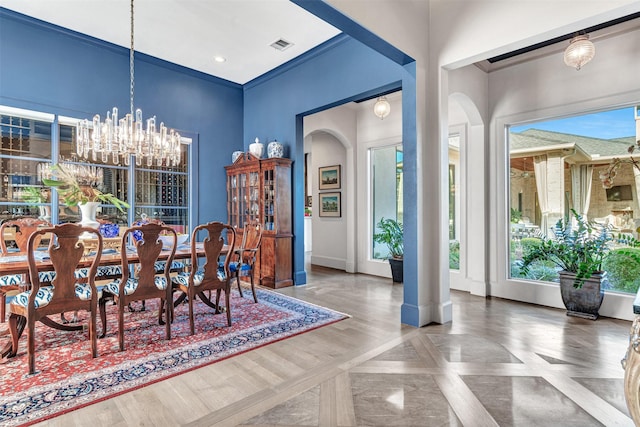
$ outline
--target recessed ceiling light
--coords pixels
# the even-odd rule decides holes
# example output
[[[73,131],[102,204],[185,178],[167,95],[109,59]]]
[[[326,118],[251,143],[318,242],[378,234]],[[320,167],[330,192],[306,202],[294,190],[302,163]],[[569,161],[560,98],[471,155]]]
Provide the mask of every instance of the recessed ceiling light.
[[[226,58],[221,56],[215,56],[214,59],[216,62],[221,63],[226,62]]]

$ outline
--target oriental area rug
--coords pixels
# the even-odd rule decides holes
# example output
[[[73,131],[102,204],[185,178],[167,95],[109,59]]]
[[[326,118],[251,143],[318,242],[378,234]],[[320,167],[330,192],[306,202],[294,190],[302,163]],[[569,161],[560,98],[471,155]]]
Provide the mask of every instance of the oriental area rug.
[[[26,335],[21,338],[18,354],[15,358],[0,360],[0,426],[29,425],[227,358],[284,339],[345,319],[346,315],[267,290],[258,289],[259,304],[255,304],[248,289],[242,299],[234,288],[231,298],[232,327],[227,326],[226,313],[215,315],[211,309],[198,300],[194,306],[196,334],[189,336],[188,305],[184,303],[176,307],[171,341],[164,340],[165,328],[158,324],[158,300],[147,300],[145,310],[125,314],[125,352],[118,351],[116,306],[108,304],[107,337],[98,340],[98,358],[91,358],[87,331],[67,332],[51,329],[37,322],[36,334],[36,375],[27,375]],[[3,346],[8,338],[4,336],[0,340]],[[7,323],[2,323],[0,329],[5,331]],[[101,324],[98,316],[97,325],[100,331]],[[79,313],[80,320],[87,313]]]

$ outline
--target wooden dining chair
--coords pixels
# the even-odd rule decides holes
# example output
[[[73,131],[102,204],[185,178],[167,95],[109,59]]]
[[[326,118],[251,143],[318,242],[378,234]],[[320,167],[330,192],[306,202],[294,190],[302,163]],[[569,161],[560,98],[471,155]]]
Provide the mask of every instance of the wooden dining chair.
[[[104,285],[102,296],[99,302],[100,315],[103,328],[101,337],[106,335],[106,301],[115,300],[118,313],[118,334],[120,351],[124,351],[124,316],[125,310],[131,302],[157,298],[160,300],[159,315],[158,322],[166,325],[165,336],[168,341],[171,337],[170,323],[173,316],[172,291],[170,273],[171,265],[175,256],[177,236],[174,230],[168,226],[152,223],[129,227],[122,236],[121,265],[122,277]],[[159,235],[164,232],[174,237],[174,243],[168,253],[163,274],[156,274],[155,264],[158,260],[162,252],[163,244],[159,239]],[[139,260],[135,275],[131,278],[131,272],[128,252],[132,245],[135,249]],[[166,321],[163,321],[163,308]],[[133,237],[135,232],[137,238]]]
[[[67,312],[85,310],[89,312],[88,327],[92,358],[97,356],[96,325],[98,294],[95,284],[95,278],[102,251],[101,245],[96,251],[93,257],[87,282],[78,282],[75,272],[84,255],[85,249],[80,236],[84,233],[95,233],[100,242],[102,238],[96,230],[76,224],[65,224],[36,230],[29,236],[27,252],[30,282],[30,289],[17,295],[9,305],[9,326],[12,348],[9,356],[16,356],[19,340],[26,326],[28,336],[27,349],[29,371],[32,375],[35,371],[35,322],[39,321],[48,326],[66,330],[78,330],[56,323],[46,316]],[[38,243],[46,233],[50,236],[48,256],[56,274],[51,283],[41,283],[38,272],[38,265],[43,253],[37,249]]]
[[[261,225],[258,221],[246,223],[243,232],[242,243],[234,252],[233,260],[230,264],[230,272],[236,279],[239,292],[241,297],[243,296],[242,288],[240,284],[240,275],[249,275],[250,279],[251,289],[255,303],[258,302],[255,286],[254,279],[256,267],[256,263],[262,239],[263,229]]]
[[[27,252],[28,240],[31,234],[40,228],[52,226],[49,222],[38,218],[27,217],[9,220],[4,222],[0,226],[0,249],[2,252],[2,257],[13,256],[26,256]],[[25,287],[25,278],[19,274],[0,276],[0,323],[4,323],[6,316],[6,307],[7,295],[12,292],[16,293]],[[11,232],[11,238],[15,242],[16,248],[9,249],[7,242],[6,235]],[[43,236],[39,234],[36,243],[36,247],[38,247]]]
[[[183,272],[173,278],[174,289],[181,291],[186,294],[189,306],[190,334],[195,334],[194,306],[196,294],[202,302],[208,306],[215,309],[215,314],[221,313],[219,304],[222,289],[225,293],[225,303],[228,326],[231,326],[230,287],[231,275],[229,270],[230,256],[226,256],[220,267],[219,260],[225,245],[225,235],[229,254],[233,253],[236,235],[232,226],[217,222],[210,222],[194,227],[191,238],[191,261],[188,272]],[[200,231],[204,234],[203,248],[205,254],[204,261],[200,260],[196,254],[197,235]],[[216,300],[214,304],[205,292],[206,291],[216,290]]]

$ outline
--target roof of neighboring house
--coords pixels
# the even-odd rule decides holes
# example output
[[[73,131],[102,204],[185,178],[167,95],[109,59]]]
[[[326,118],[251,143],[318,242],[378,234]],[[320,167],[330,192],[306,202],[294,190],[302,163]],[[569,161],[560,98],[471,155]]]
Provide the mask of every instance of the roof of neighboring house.
[[[623,138],[607,139],[593,138],[563,133],[536,129],[529,129],[520,133],[514,133],[510,134],[510,147],[512,151],[516,150],[537,149],[544,150],[546,147],[571,144],[578,148],[586,154],[593,157],[615,157],[628,155],[628,147],[635,142],[635,137],[632,136]]]

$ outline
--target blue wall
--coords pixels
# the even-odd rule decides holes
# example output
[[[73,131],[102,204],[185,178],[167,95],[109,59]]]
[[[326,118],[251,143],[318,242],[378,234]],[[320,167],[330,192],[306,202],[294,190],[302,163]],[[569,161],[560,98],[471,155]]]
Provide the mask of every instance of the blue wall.
[[[15,107],[79,118],[90,118],[97,113],[103,116],[115,105],[122,115],[129,111],[129,50],[55,26],[0,8],[0,104]],[[226,221],[226,178],[224,166],[230,163],[232,152],[243,147],[243,93],[240,85],[137,53],[135,57],[135,108],[142,108],[144,119],[153,114],[170,127],[198,135],[196,158],[199,166],[198,222],[217,220]]]
[[[277,139],[288,147],[289,157],[294,160],[293,169],[294,273],[296,284],[303,284],[307,281],[304,269],[304,236],[303,142],[300,116],[374,94],[393,87],[398,88],[403,85],[402,80],[415,81],[414,77],[400,65],[350,37],[342,34],[304,57],[303,61],[295,61],[295,67],[287,66],[279,68],[246,84],[245,89],[244,127],[245,147],[257,136],[263,141]],[[415,111],[415,101],[410,111]]]

